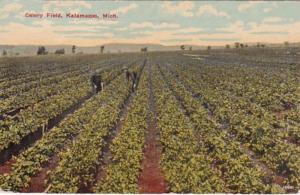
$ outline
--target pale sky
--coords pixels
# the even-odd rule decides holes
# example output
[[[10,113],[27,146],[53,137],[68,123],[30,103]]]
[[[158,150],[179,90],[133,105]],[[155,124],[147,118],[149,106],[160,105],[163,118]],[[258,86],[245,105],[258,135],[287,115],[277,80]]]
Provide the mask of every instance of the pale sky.
[[[25,1],[17,0],[0,0],[0,44],[32,44],[36,45],[73,44],[81,46],[90,46],[111,43],[158,43],[166,45],[191,44],[196,45],[218,45],[231,44],[235,42],[264,42],[281,43],[285,41],[294,42],[300,42],[300,2],[294,1],[222,1],[181,1],[144,1],[140,2],[134,1],[57,1],[29,0]],[[43,13],[45,16],[47,12],[62,13],[63,17],[67,13],[97,14],[102,17],[102,13],[115,13],[119,16],[117,20],[89,19],[77,19],[63,18],[59,19],[43,18],[31,18],[25,17],[25,13]]]

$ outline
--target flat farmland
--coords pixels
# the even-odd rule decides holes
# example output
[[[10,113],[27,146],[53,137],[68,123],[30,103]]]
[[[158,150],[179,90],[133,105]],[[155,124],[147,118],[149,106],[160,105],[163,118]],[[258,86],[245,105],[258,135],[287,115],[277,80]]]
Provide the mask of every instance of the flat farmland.
[[[83,55],[52,55],[25,57],[0,57],[0,188],[5,191],[25,192],[72,193],[265,193],[297,193],[300,188],[300,56],[299,51],[289,53],[287,48],[253,48],[166,52],[153,52]],[[105,86],[99,93],[93,93],[90,81],[91,74],[96,71],[100,72]],[[126,79],[124,68],[137,73],[136,90],[132,90],[132,83]]]

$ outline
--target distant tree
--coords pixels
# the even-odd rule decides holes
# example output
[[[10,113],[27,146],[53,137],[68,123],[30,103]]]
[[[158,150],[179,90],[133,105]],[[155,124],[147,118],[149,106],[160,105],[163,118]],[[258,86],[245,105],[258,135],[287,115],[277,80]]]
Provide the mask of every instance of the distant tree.
[[[192,51],[192,47],[189,47],[189,51]]]
[[[74,44],[72,47],[72,53],[75,54],[76,50],[76,46]]]
[[[261,44],[262,49],[263,48],[267,46],[265,44]]]
[[[284,44],[287,48],[289,46],[289,42],[287,41],[285,41]]]
[[[248,46],[248,44],[245,44],[246,49]]]
[[[105,46],[103,44],[100,48],[101,54],[105,53],[104,52]]]
[[[256,46],[257,48],[261,47],[261,44],[258,42]]]
[[[230,49],[230,45],[228,44],[226,44],[225,47],[226,49]]]
[[[207,49],[208,51],[211,50],[211,46],[207,46]]]
[[[240,44],[239,42],[235,42],[234,46],[235,44],[235,48],[239,48]]]
[[[64,48],[62,49],[57,49],[55,52],[55,54],[65,54],[65,52]]]
[[[181,45],[180,48],[181,50],[185,50],[185,46],[183,45]]]
[[[240,43],[240,48],[244,48],[244,44],[242,43]]]
[[[18,52],[14,54],[17,56],[19,56],[21,54]]]
[[[2,54],[3,56],[7,56],[7,51],[4,49]]]
[[[37,55],[45,55],[49,52],[47,52],[45,47],[43,46],[39,46],[41,47],[38,47]]]
[[[146,47],[142,48],[141,47],[141,52],[147,52],[148,50],[148,48]]]

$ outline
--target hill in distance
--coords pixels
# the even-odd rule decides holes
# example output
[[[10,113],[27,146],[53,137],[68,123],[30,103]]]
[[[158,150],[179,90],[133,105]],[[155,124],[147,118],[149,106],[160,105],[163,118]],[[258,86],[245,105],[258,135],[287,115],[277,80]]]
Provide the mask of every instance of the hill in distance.
[[[180,45],[167,46],[160,44],[129,44],[115,43],[105,44],[104,53],[109,53],[132,52],[140,52],[141,48],[147,47],[149,51],[176,51],[180,50]],[[22,56],[27,56],[36,55],[37,50],[40,45],[0,45],[0,57],[3,50],[7,50],[8,56],[16,56],[16,54]],[[58,49],[65,49],[66,54],[70,54],[72,51],[72,45],[43,45],[49,53],[54,53]],[[80,53],[91,54],[100,53],[100,49],[101,45],[97,45],[99,46],[95,46],[85,47],[77,46],[76,53]],[[186,50],[191,46],[193,50],[206,49],[208,46],[190,45],[185,45]],[[274,44],[266,43],[266,47],[280,47],[284,44]],[[290,43],[290,46],[296,47],[300,47],[300,42],[296,43]],[[256,45],[256,43],[247,43],[250,47]],[[211,48],[224,48],[224,46],[214,46]],[[233,48],[232,44],[231,45]]]
[[[167,46],[159,44],[126,44],[113,43],[109,44],[105,44],[104,47],[105,45],[104,53],[109,53],[132,52],[140,52],[141,48],[147,47],[149,52],[150,51],[173,51],[180,50],[180,46],[175,46],[177,45],[171,46]],[[1,55],[3,50],[7,50],[8,56],[13,56],[17,54],[22,55],[20,56],[36,55],[37,50],[39,46],[43,46],[41,45],[0,45],[0,49]],[[61,49],[64,48],[66,53],[66,54],[70,54],[72,52],[71,47],[72,49],[72,45],[43,45],[49,53],[54,53],[57,49]],[[85,47],[77,46],[76,51],[76,53],[80,53],[80,52],[88,54],[100,53],[100,49],[101,45],[97,46],[95,46]],[[186,48],[192,47],[194,49],[201,49],[206,48],[202,46],[190,45],[185,45]]]

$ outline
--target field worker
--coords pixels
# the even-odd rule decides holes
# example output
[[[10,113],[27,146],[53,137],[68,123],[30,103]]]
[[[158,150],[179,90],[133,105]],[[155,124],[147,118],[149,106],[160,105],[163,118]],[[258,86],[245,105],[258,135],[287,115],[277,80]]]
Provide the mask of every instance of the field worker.
[[[91,77],[91,82],[93,90],[94,93],[98,93],[99,91],[103,90],[103,86],[104,84],[101,77],[100,72],[101,71],[97,70],[96,71]]]
[[[128,70],[127,68],[125,71],[126,80],[129,81],[131,78],[131,74]]]
[[[125,66],[123,66],[122,70],[125,74],[125,80],[128,81],[129,81],[130,77],[130,72],[129,72],[127,67]]]
[[[132,78],[132,91],[134,91],[136,87],[137,83],[137,73],[135,72],[133,72],[131,76],[132,76],[131,80]]]

